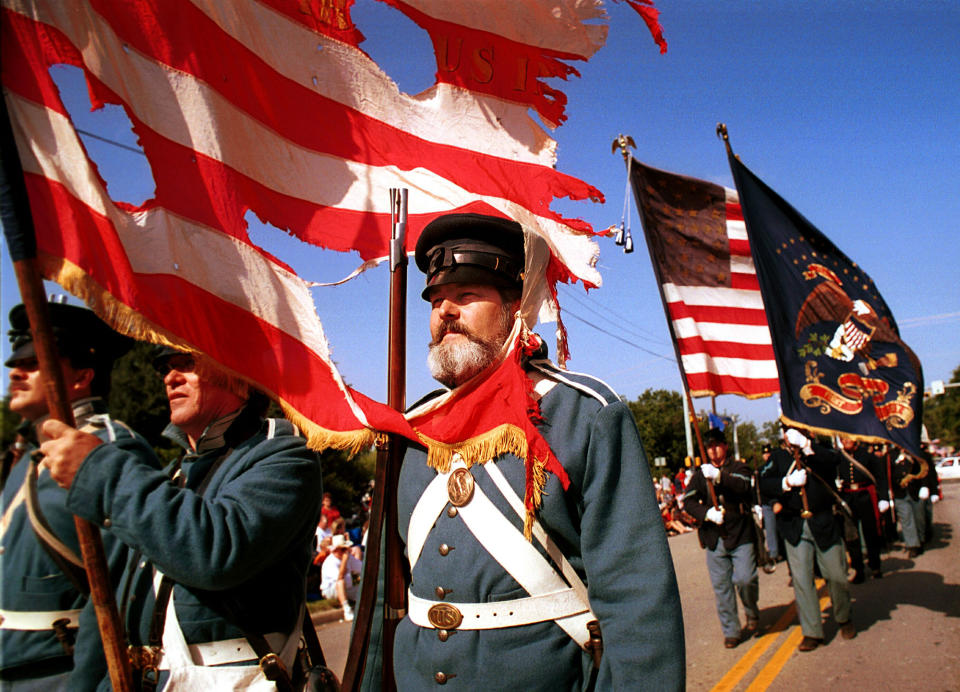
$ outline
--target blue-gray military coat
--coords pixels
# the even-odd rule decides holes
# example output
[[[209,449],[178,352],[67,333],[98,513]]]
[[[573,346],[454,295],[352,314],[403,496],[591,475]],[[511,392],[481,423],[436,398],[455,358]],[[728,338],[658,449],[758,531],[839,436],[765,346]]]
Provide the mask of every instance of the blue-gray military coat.
[[[121,568],[117,598],[130,644],[148,645],[154,605],[154,567],[174,581],[173,600],[178,621],[188,644],[243,638],[246,634],[289,633],[298,625],[305,592],[305,575],[312,556],[322,494],[320,455],[307,448],[305,439],[286,420],[266,419],[244,409],[239,416],[221,419],[228,427],[214,423],[197,443],[197,452],[190,451],[183,433],[172,424],[164,433],[187,448],[180,465],[184,487],[123,444],[101,445],[86,457],[69,491],[68,506],[88,520],[105,527],[128,547]],[[90,641],[83,626],[77,648],[77,668],[71,680],[72,689],[108,688],[99,641]],[[82,624],[93,617],[92,608],[85,609]],[[209,473],[202,495],[196,491]]]
[[[87,585],[72,580],[42,545],[35,532],[28,515],[28,501],[15,502],[31,468],[30,449],[14,466],[3,489],[3,511],[15,504],[9,515],[0,542],[0,608],[4,611],[31,612],[74,611],[82,609],[87,600]],[[73,658],[66,653],[53,628],[42,630],[23,630],[2,628],[0,632],[0,668],[5,676],[43,677],[70,670]],[[50,531],[77,559],[80,555],[73,514],[66,506],[67,491],[61,488],[41,466],[36,485],[39,512]],[[92,397],[74,402],[73,411],[77,426],[91,432],[106,441],[112,438],[123,440],[129,445],[146,447],[146,443],[122,424],[110,419],[101,398]],[[116,548],[110,536],[104,536],[104,547],[109,552]],[[84,577],[82,564],[78,569],[82,581]]]
[[[498,629],[456,630],[442,641],[435,629],[417,626],[407,617],[397,627],[394,650],[395,676],[399,690],[423,690],[443,684],[445,689],[550,690],[597,690],[683,689],[685,684],[684,642],[680,602],[675,575],[645,453],[629,409],[609,387],[594,378],[558,370],[547,361],[534,361],[529,366],[556,383],[540,401],[542,421],[536,425],[571,478],[570,487],[564,492],[558,479],[549,473],[538,519],[587,585],[591,609],[601,624],[604,649],[601,667],[595,671],[591,658],[553,621]],[[475,603],[515,599],[528,594],[484,548],[458,516],[442,511],[429,533],[412,573],[411,593],[435,601],[437,587],[444,588],[448,602]],[[398,490],[399,525],[404,543],[412,510],[437,473],[426,464],[425,450],[413,447],[404,458]],[[480,464],[469,469],[475,482],[520,532],[523,524]],[[518,496],[523,498],[525,472],[522,460],[506,453],[495,460]],[[368,673],[380,663],[376,649],[368,661]],[[379,681],[369,674],[364,686],[375,690]]]

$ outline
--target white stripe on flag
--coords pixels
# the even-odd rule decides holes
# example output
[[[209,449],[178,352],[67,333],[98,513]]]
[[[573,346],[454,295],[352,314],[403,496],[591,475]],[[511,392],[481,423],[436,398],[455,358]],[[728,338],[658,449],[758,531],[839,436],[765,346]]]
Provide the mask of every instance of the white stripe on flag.
[[[775,362],[771,360],[762,361],[746,359],[722,357],[712,357],[704,353],[682,354],[683,369],[689,374],[708,372],[720,375],[727,375],[747,379],[776,379],[778,374]]]
[[[705,341],[710,341],[764,345],[771,344],[769,328],[765,325],[761,326],[755,326],[729,323],[696,321],[691,317],[672,321],[675,333],[678,339],[697,337],[698,336]]]

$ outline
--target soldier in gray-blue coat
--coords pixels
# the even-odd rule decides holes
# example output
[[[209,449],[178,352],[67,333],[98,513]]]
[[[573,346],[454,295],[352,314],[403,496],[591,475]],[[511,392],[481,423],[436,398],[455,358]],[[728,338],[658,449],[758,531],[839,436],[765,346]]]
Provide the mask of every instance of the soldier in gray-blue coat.
[[[12,352],[5,364],[9,369],[10,410],[27,421],[18,453],[3,486],[3,514],[0,536],[0,690],[61,690],[73,665],[73,648],[80,613],[89,593],[72,512],[65,507],[66,492],[55,483],[36,453],[36,427],[48,417],[44,374],[40,372],[24,305],[15,306],[10,314]],[[77,426],[102,440],[121,439],[144,445],[125,425],[109,418],[104,400],[110,388],[110,375],[114,360],[131,347],[132,342],[113,331],[89,309],[55,302],[47,306],[66,391]],[[108,538],[103,542],[108,551],[115,547]]]
[[[571,480],[567,489],[549,472],[530,541],[524,538],[526,470],[523,460],[507,452],[466,469],[455,460],[449,473],[430,468],[424,448],[410,448],[403,461],[398,490],[399,527],[411,565],[408,612],[395,631],[394,674],[399,690],[422,690],[441,685],[449,689],[546,690],[675,690],[684,688],[684,644],[680,603],[675,576],[644,450],[630,411],[613,390],[595,378],[558,369],[545,358],[545,348],[525,360],[525,373],[540,404],[537,428]],[[431,303],[430,373],[446,387],[455,388],[472,378],[479,382],[490,373],[513,327],[523,285],[524,239],[520,224],[489,216],[458,214],[438,218],[426,227],[417,242],[416,263],[428,276],[423,297]],[[376,651],[368,662],[367,689],[378,689]],[[603,649],[590,645],[591,626]],[[426,406],[439,391],[413,408]]]
[[[136,685],[143,690],[173,682],[205,686],[211,689],[274,689],[256,664],[273,652],[280,661],[266,670],[279,678],[292,675],[303,615],[306,571],[311,560],[322,492],[320,460],[288,421],[263,418],[269,400],[243,382],[190,355],[165,348],[154,363],[163,376],[172,416],[166,434],[184,447],[183,457],[166,472],[154,469],[154,460],[120,441],[106,444],[56,422],[47,422],[43,430],[55,439],[42,445],[54,478],[69,490],[67,504],[71,510],[108,530],[128,547],[116,594],[128,638]],[[70,685],[77,689],[108,688],[101,652],[84,630],[77,651],[78,666]]]

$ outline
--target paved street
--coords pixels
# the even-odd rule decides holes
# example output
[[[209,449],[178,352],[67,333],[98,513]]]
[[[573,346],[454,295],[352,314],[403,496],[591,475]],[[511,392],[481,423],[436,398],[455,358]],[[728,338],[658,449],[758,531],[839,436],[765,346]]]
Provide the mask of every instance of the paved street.
[[[773,575],[760,574],[761,635],[732,650],[724,649],[703,556],[694,533],[669,538],[680,587],[686,635],[688,690],[768,690],[777,691],[888,689],[893,690],[960,691],[960,554],[957,541],[960,534],[960,481],[943,483],[944,500],[935,506],[935,533],[933,542],[917,559],[908,559],[900,545],[883,555],[884,578],[851,587],[854,604],[853,618],[860,634],[853,640],[840,640],[831,617],[825,588],[821,590],[827,644],[814,651],[803,653],[796,651],[801,637],[792,605],[793,594],[784,562]],[[349,623],[320,624],[319,632],[330,666],[340,675],[344,665],[349,634]]]

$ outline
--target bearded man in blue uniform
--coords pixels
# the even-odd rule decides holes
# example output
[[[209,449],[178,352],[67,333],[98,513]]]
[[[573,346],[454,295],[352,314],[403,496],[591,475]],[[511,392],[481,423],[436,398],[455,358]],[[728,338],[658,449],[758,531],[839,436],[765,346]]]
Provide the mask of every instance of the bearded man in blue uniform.
[[[676,580],[646,458],[631,412],[613,390],[595,378],[558,369],[541,348],[525,350],[516,373],[536,405],[535,434],[542,436],[559,465],[549,470],[509,452],[499,452],[469,463],[455,453],[447,469],[433,463],[433,450],[411,447],[403,460],[398,489],[399,528],[411,567],[407,615],[397,627],[394,645],[395,677],[399,690],[423,690],[440,684],[452,689],[579,690],[683,689],[685,682],[682,618]],[[407,415],[413,422],[440,399],[449,402],[451,415],[459,420],[504,404],[497,393],[469,409],[466,402],[504,371],[500,368],[517,344],[532,344],[523,322],[525,290],[534,278],[525,265],[525,233],[515,221],[475,214],[455,214],[437,218],[423,230],[416,247],[416,263],[428,275],[423,297],[431,304],[429,364],[432,376],[448,388],[424,397]],[[366,688],[380,688],[374,675],[367,675]],[[540,505],[531,511],[531,487]],[[538,238],[526,236],[527,253]]]
[[[119,441],[107,444],[52,420],[43,429],[53,439],[42,446],[54,478],[68,490],[67,508],[105,528],[128,547],[118,580],[117,600],[129,641],[135,684],[141,689],[158,689],[168,684],[197,689],[276,689],[271,679],[287,680],[293,672],[303,618],[306,573],[311,560],[322,494],[320,459],[287,420],[263,418],[269,400],[243,381],[190,354],[162,348],[154,363],[163,378],[170,407],[171,424],[164,433],[184,448],[184,455],[168,470],[155,470],[152,456]],[[101,652],[82,624],[72,688],[108,687]],[[82,617],[94,617],[88,607]]]
[[[10,410],[24,419],[21,446],[3,486],[3,515],[0,538],[0,690],[41,690],[48,692],[63,688],[73,663],[73,647],[80,615],[89,593],[72,512],[65,507],[66,492],[56,484],[36,453],[37,429],[48,417],[45,374],[40,371],[25,306],[17,305],[10,312],[12,352],[5,364],[9,369]],[[125,439],[136,445],[137,437],[124,425],[108,416],[104,399],[109,391],[113,361],[132,347],[132,341],[113,331],[89,309],[66,304],[50,303],[48,310],[62,376],[77,426],[101,440]],[[109,538],[104,548],[112,549]]]

